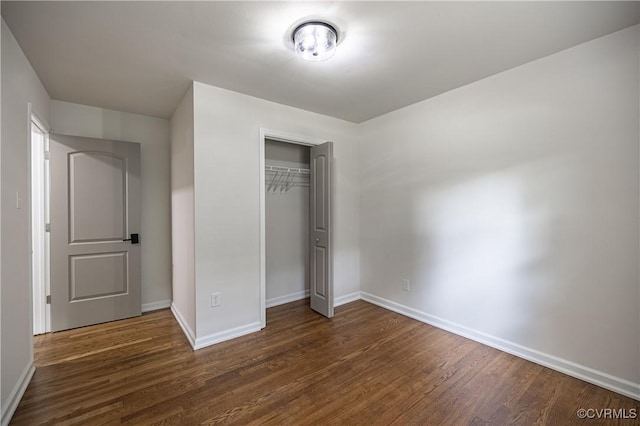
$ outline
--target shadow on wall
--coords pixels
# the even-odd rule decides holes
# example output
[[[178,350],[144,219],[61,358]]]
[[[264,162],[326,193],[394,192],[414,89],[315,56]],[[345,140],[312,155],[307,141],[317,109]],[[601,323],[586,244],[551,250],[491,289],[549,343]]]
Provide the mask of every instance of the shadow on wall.
[[[422,186],[414,185],[411,224],[413,230],[411,254],[412,275],[417,285],[412,291],[412,298],[418,298],[419,309],[486,333],[560,354],[567,341],[587,352],[595,345],[602,348],[613,347],[622,339],[629,339],[629,330],[637,330],[638,313],[635,312],[638,276],[633,257],[638,255],[636,236],[638,232],[638,197],[625,200],[619,179],[599,173],[601,160],[593,156],[559,156],[525,163],[454,181]],[[633,362],[633,357],[622,356],[621,364]]]
[[[532,164],[496,171],[450,183],[440,183],[422,191],[415,197],[413,227],[416,231],[413,252],[421,254],[420,259],[414,259],[416,282],[425,283],[424,291],[420,295],[435,314],[447,318],[457,317],[460,323],[498,336],[511,336],[535,331],[526,328],[533,323],[529,307],[533,304],[564,304],[559,298],[537,300],[536,287],[549,282],[548,271],[540,266],[550,261],[551,230],[554,219],[549,200],[533,200],[541,194],[528,193],[528,176],[538,176],[537,184],[544,186],[554,179],[553,172],[558,166],[542,161]],[[534,312],[541,312],[539,305]]]

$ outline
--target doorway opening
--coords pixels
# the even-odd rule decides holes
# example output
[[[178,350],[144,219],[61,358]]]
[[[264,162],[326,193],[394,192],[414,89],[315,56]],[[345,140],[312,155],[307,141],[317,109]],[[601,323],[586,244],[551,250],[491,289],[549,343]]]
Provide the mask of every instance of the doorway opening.
[[[333,316],[333,280],[331,238],[331,209],[330,196],[332,143],[306,138],[261,128],[260,143],[260,308],[261,328],[266,327],[266,308],[294,301],[310,296],[312,308],[328,317]],[[318,310],[318,300],[323,308]],[[322,224],[316,227],[320,218]],[[320,234],[314,233],[318,227]]]
[[[31,230],[31,245],[32,249],[31,266],[33,329],[34,335],[50,332],[50,306],[47,302],[47,298],[50,293],[49,271],[50,267],[50,248],[49,235],[47,228],[49,221],[49,170],[47,158],[49,147],[49,133],[44,125],[34,114],[30,114],[31,121],[30,142],[31,170],[30,182]]]
[[[309,297],[309,162],[310,150],[308,146],[275,141],[267,139],[265,143],[266,237],[266,308],[276,306]]]

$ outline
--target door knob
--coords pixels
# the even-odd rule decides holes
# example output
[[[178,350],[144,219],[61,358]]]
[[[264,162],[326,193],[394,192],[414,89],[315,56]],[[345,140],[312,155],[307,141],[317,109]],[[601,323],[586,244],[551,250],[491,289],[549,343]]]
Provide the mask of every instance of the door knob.
[[[137,233],[132,233],[129,239],[124,239],[121,241],[131,241],[131,244],[139,244],[139,234]]]
[[[315,238],[315,242],[317,243],[320,242],[320,238]]]

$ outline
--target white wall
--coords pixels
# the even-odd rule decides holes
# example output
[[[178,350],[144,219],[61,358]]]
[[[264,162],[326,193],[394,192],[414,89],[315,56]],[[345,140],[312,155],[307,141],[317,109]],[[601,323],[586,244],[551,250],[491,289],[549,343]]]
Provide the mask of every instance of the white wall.
[[[141,238],[142,260],[142,303],[143,311],[168,307],[171,299],[171,226],[170,175],[170,124],[168,120],[65,102],[51,100],[51,126],[54,133],[77,136],[136,142],[141,144],[141,215],[142,219]]]
[[[289,302],[304,297],[309,288],[309,188],[293,186],[288,191],[274,190],[265,192],[266,259],[266,297],[267,307]],[[265,164],[270,165],[309,169],[310,147],[287,143],[267,140],[265,146]],[[267,189],[270,183],[267,179]]]
[[[377,302],[505,347],[560,365],[633,394],[640,383],[639,170],[639,29],[638,25],[502,73],[364,123],[361,128],[361,289]],[[401,279],[410,279],[411,292],[401,291]]]
[[[32,373],[33,357],[30,274],[30,233],[29,182],[30,160],[29,145],[30,121],[27,104],[31,101],[34,114],[48,126],[49,120],[49,96],[4,21],[2,19],[1,82],[2,88],[1,197],[2,201],[1,232],[2,236],[1,249],[2,256],[1,283],[1,389],[2,425],[7,423]],[[21,199],[20,209],[16,209],[16,191]]]
[[[259,189],[260,127],[310,138],[333,141],[335,162],[335,246],[334,285],[336,297],[359,291],[358,178],[358,150],[354,139],[357,125],[332,118],[195,82],[194,86],[195,142],[196,304],[197,338],[213,341],[221,333],[255,328],[260,322],[259,239]],[[221,307],[210,308],[211,292],[221,292]]]
[[[173,274],[173,308],[192,343],[195,338],[196,323],[195,314],[195,264],[194,181],[194,136],[193,89],[191,86],[174,113],[171,120],[171,190],[172,212]]]

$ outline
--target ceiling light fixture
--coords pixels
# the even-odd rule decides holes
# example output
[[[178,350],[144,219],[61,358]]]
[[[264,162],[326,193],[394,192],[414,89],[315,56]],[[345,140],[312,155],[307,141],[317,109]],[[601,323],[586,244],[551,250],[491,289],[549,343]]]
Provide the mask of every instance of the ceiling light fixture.
[[[335,52],[338,39],[338,33],[334,26],[324,22],[316,21],[309,21],[301,24],[294,29],[292,36],[296,53],[302,58],[308,61],[323,61],[332,57]]]

